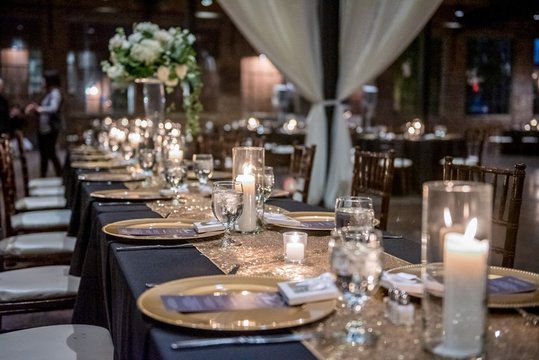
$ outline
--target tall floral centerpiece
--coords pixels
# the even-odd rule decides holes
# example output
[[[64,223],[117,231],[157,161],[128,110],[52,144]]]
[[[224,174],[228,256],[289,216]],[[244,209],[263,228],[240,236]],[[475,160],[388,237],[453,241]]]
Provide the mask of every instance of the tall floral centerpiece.
[[[102,62],[102,69],[113,82],[128,82],[137,81],[143,83],[146,116],[153,121],[155,126],[164,119],[165,101],[164,90],[171,92],[175,86],[181,85],[183,90],[183,108],[186,114],[188,131],[195,135],[199,132],[199,115],[202,110],[202,106],[199,99],[202,87],[200,70],[196,61],[196,53],[193,46],[196,37],[187,30],[176,27],[172,27],[167,30],[148,22],[134,24],[133,33],[127,36],[123,28],[118,28],[115,35],[109,40],[110,60]]]

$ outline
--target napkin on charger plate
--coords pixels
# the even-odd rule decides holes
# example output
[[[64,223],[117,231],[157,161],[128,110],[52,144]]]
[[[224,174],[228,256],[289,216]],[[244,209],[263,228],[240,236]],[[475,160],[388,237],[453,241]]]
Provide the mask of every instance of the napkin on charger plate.
[[[301,226],[301,222],[297,220],[293,219],[289,217],[284,214],[276,213],[264,213],[264,220],[268,223],[276,225],[289,226]]]
[[[194,222],[193,224],[196,232],[200,234],[203,233],[209,232],[220,231],[225,230],[224,226],[218,220],[214,219],[212,219],[212,220],[200,222]]]
[[[423,285],[420,278],[415,275],[403,272],[393,273],[383,272],[381,280],[381,285],[388,289],[393,288],[397,288],[410,294],[417,296],[418,294],[422,294],[423,290]]]
[[[334,283],[332,275],[329,273],[325,273],[315,278],[310,278],[300,281],[279,282],[277,285],[280,292],[283,297],[289,305],[296,305],[311,302],[320,301],[338,298],[340,296],[340,292]]]

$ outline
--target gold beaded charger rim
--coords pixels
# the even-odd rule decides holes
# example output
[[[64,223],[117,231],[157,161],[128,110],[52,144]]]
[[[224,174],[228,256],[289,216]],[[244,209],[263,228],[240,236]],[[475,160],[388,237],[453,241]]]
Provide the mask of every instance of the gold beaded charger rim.
[[[308,303],[296,306],[291,306],[246,310],[215,312],[185,313],[166,310],[161,300],[161,295],[189,295],[220,294],[246,292],[277,292],[277,283],[285,279],[273,277],[226,275],[214,275],[189,278],[167,282],[159,285],[142,293],[137,300],[137,306],[144,314],[155,320],[172,325],[190,328],[219,331],[262,331],[289,328],[312,323],[322,319],[333,313],[336,305],[336,299]]]
[[[220,236],[225,232],[221,230],[202,233],[186,234],[152,235],[135,235],[125,232],[125,230],[146,229],[193,229],[193,221],[174,219],[146,218],[148,219],[136,219],[124,220],[108,224],[102,227],[102,231],[107,234],[132,241],[161,240],[171,241],[178,240],[187,240],[210,239]]]
[[[530,282],[535,283],[537,287],[536,291],[515,294],[493,295],[489,296],[488,301],[488,308],[507,308],[526,307],[539,306],[539,274],[522,270],[493,266],[489,266],[489,279],[499,278],[503,276],[512,276]],[[414,264],[395,268],[388,270],[388,273],[397,273],[402,272],[414,275],[420,278],[421,276],[422,264]],[[413,292],[409,295],[416,297],[422,297],[422,293]]]
[[[144,176],[130,173],[122,173],[100,172],[92,172],[90,173],[85,173],[78,176],[79,180],[83,181],[96,182],[138,182],[143,181],[148,177]]]
[[[151,189],[135,189],[131,190],[119,189],[112,189],[110,190],[105,190],[95,191],[90,194],[91,197],[96,198],[105,199],[124,200],[139,201],[156,200],[171,199],[173,195],[169,194],[163,194],[157,190]]]

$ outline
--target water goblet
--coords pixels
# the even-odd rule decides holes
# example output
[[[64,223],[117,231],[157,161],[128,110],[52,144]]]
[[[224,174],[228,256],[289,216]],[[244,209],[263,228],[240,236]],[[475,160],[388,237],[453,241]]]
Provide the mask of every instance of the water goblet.
[[[346,311],[350,312],[351,316],[357,317],[371,295],[377,291],[383,269],[382,258],[383,249],[381,245],[382,233],[369,226],[354,228],[354,236],[346,238],[342,231],[335,231],[330,242],[330,261],[331,269],[335,276],[337,285],[344,293],[343,298],[346,304]],[[360,319],[355,319],[345,324],[345,336],[337,333],[337,340],[344,344],[354,346],[358,345],[367,346],[374,344],[376,340],[376,335],[370,328],[366,327],[364,321]]]
[[[211,176],[213,172],[213,156],[210,154],[194,154],[192,159],[193,163],[193,169],[196,176],[198,180],[200,187],[207,185],[208,181]]]
[[[212,192],[212,210],[215,217],[225,228],[225,233],[221,241],[221,247],[227,247],[233,245],[241,245],[241,243],[230,237],[230,230],[237,219],[239,218],[243,211],[243,188],[241,182],[231,181],[219,181],[213,183]]]
[[[182,161],[172,160],[167,160],[165,163],[164,174],[165,180],[168,185],[172,191],[174,196],[174,203],[173,201],[174,209],[166,216],[168,217],[179,212],[180,210],[178,206],[185,203],[185,199],[181,197],[182,188],[184,184],[187,174],[186,164]]]
[[[273,170],[273,167],[265,166],[263,172],[260,184],[257,193],[257,200],[261,206],[259,208],[263,213],[258,215],[261,220],[263,224],[264,222],[265,204],[271,195],[274,186],[275,178]]]
[[[354,196],[343,196],[336,199],[335,212],[335,221],[337,230],[347,226],[374,226],[374,212],[372,199],[368,197]]]
[[[139,164],[145,175],[150,176],[152,176],[152,170],[156,162],[156,156],[155,149],[146,147],[143,147],[139,148],[138,156]]]

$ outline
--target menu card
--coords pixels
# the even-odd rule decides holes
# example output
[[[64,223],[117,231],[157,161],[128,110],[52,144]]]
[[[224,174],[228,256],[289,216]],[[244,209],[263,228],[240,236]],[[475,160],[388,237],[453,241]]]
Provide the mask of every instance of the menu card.
[[[230,293],[219,295],[162,295],[161,299],[166,309],[172,311],[177,311],[186,313],[201,312],[216,312],[227,311],[248,310],[266,308],[278,308],[287,306],[280,293],[276,292],[249,292],[245,293]]]
[[[488,284],[488,290],[489,294],[512,294],[535,291],[538,287],[537,284],[526,281],[522,279],[511,276],[504,276],[497,278],[493,279],[489,279]]]
[[[160,228],[154,227],[150,228],[132,227],[118,229],[119,233],[124,235],[139,236],[171,236],[176,235],[182,237],[192,237],[197,235],[195,229],[191,228],[179,228],[166,227]]]

